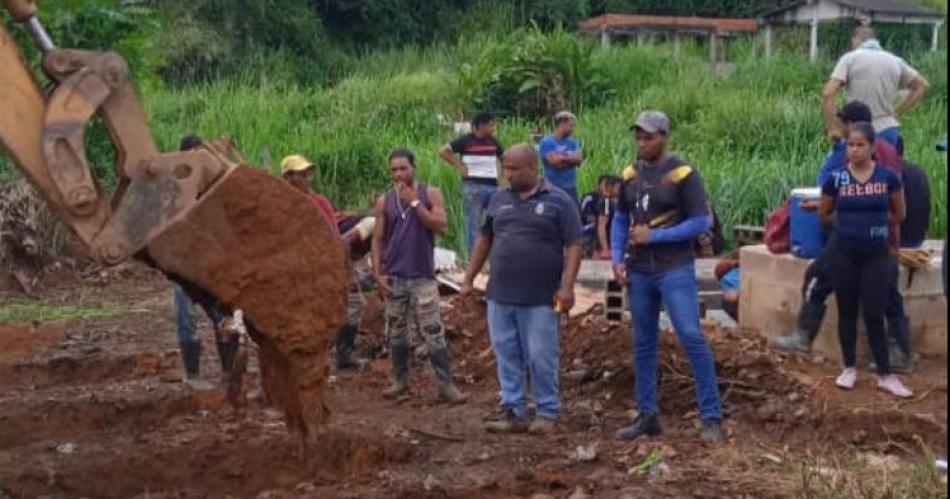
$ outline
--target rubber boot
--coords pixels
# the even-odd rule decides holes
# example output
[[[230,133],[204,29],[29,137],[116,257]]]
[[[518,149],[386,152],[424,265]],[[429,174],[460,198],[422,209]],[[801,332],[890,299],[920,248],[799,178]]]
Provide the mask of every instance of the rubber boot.
[[[186,372],[184,382],[186,386],[194,390],[201,392],[211,391],[215,389],[215,385],[201,378],[200,373],[200,364],[202,348],[200,340],[182,343],[180,347]]]
[[[337,363],[338,370],[357,369],[361,366],[355,357],[355,342],[359,329],[355,326],[347,325],[342,328],[338,334],[336,347]]]
[[[451,371],[451,365],[448,350],[444,348],[440,348],[430,352],[430,361],[435,371],[439,386],[439,392],[442,398],[447,402],[454,405],[459,405],[467,402],[467,396],[459,390],[455,384]]]
[[[200,341],[191,341],[187,342],[181,342],[180,347],[187,380],[200,378],[200,364],[202,347]]]
[[[230,379],[230,378],[234,368],[235,357],[239,346],[239,341],[236,337],[228,341],[217,341],[217,347],[222,373],[222,380],[226,385]]]
[[[806,354],[810,354],[812,350],[812,345],[820,330],[827,308],[823,305],[817,305],[807,301],[802,306],[799,313],[797,330],[793,334],[789,336],[778,337],[773,341],[772,346],[777,349],[802,353]]]
[[[910,330],[910,322],[908,317],[904,317],[897,319],[888,319],[887,323],[890,361],[892,372],[908,373],[913,370],[913,354],[911,345]]]
[[[391,345],[391,356],[393,367],[393,379],[392,384],[388,389],[383,392],[383,397],[390,400],[397,399],[408,392],[409,388],[408,383],[408,373],[410,352],[409,345],[405,343]]]

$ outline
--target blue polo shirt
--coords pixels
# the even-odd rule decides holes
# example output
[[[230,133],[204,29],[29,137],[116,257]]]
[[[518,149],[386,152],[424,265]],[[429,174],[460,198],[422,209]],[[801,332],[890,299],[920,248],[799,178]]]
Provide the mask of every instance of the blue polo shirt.
[[[487,292],[489,300],[508,305],[523,306],[553,306],[564,270],[565,248],[582,242],[582,228],[576,203],[563,191],[544,181],[538,190],[526,200],[510,189],[500,191],[493,196],[481,234],[494,240],[490,257],[491,273]]]
[[[547,156],[552,153],[564,154],[569,153],[575,153],[581,149],[579,141],[573,137],[568,137],[564,139],[559,139],[553,135],[544,137],[539,145],[539,151],[544,167],[544,171],[545,179],[553,185],[564,190],[569,192],[576,191],[577,187],[577,167],[572,167],[564,169],[557,169],[548,163]]]

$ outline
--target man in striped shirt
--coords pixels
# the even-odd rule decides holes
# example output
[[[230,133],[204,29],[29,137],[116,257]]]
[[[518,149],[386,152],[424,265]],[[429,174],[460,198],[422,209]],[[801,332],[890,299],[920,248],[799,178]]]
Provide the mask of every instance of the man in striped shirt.
[[[495,117],[490,113],[484,112],[477,115],[472,123],[473,131],[458,138],[441,149],[440,155],[445,162],[457,170],[462,179],[465,210],[466,232],[466,246],[470,254],[492,197],[498,189],[498,179],[499,161],[505,150],[495,136],[496,124]]]

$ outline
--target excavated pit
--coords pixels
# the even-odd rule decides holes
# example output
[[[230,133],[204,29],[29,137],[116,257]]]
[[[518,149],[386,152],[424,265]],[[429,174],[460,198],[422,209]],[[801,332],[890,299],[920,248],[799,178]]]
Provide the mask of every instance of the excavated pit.
[[[165,272],[179,277],[216,297],[229,309],[242,309],[248,321],[257,332],[264,389],[270,401],[284,412],[290,429],[311,438],[329,414],[324,402],[323,390],[327,375],[327,353],[336,331],[343,323],[348,285],[342,245],[332,231],[328,222],[307,197],[264,172],[240,166],[223,181],[214,186],[185,218],[173,224],[149,245],[148,256]]]

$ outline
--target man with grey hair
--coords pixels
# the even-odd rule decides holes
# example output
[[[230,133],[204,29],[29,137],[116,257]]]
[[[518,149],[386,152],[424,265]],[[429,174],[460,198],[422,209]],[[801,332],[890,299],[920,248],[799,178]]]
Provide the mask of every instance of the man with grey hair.
[[[837,122],[836,113],[836,98],[842,89],[846,90],[850,101],[861,101],[872,109],[874,127],[879,137],[892,143],[903,156],[904,146],[899,120],[922,101],[928,92],[930,85],[926,78],[899,57],[884,50],[874,30],[866,25],[855,30],[852,40],[852,50],[840,58],[823,92],[823,113],[828,129],[834,129]],[[899,94],[903,90],[911,91],[905,100],[898,104]]]
[[[576,116],[564,110],[555,116],[555,128],[553,134],[543,138],[539,145],[539,151],[544,167],[544,177],[550,184],[563,190],[577,202],[579,198],[577,183],[577,169],[582,165],[584,158],[580,143],[574,136],[576,125]]]
[[[694,260],[696,239],[712,227],[713,218],[699,171],[668,152],[669,120],[662,112],[648,111],[639,116],[632,128],[639,158],[623,185],[613,223],[611,251],[617,281],[627,287],[633,321],[636,373],[636,388],[639,416],[633,424],[618,431],[617,436],[621,441],[661,435],[657,389],[659,323],[660,307],[664,304],[692,368],[697,385],[698,399],[703,427],[699,437],[708,443],[723,440],[721,404],[714,357],[700,325],[698,289]]]

